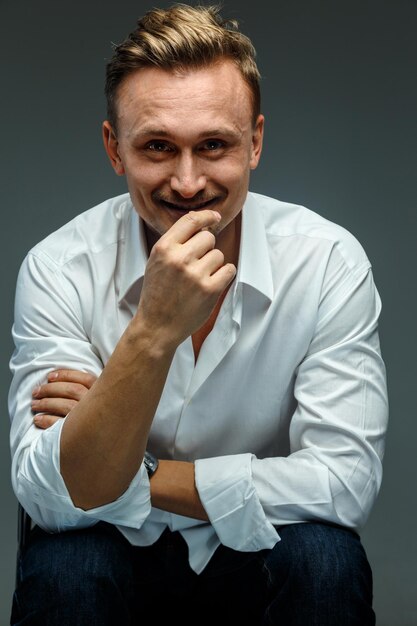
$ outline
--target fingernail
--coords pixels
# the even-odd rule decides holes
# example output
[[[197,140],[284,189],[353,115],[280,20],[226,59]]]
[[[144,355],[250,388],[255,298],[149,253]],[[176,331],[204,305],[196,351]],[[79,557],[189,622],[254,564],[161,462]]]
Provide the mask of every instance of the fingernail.
[[[39,386],[35,388],[32,393],[32,396],[35,397],[38,395],[40,388],[40,386]]]
[[[36,425],[41,423],[42,421],[42,415],[40,414],[34,416],[33,421],[35,424]]]
[[[33,400],[31,403],[32,408],[35,408],[41,403],[37,400]]]
[[[52,372],[48,375],[48,379],[51,380],[53,380],[58,378],[58,373],[56,372]]]

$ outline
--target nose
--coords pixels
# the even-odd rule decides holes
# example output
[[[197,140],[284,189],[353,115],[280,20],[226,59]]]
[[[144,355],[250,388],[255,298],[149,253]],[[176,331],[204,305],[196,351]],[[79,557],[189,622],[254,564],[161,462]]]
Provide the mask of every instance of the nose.
[[[170,184],[172,189],[185,198],[191,198],[204,189],[206,185],[206,178],[198,168],[197,158],[190,154],[182,154],[184,155],[179,155],[175,163],[175,169],[171,176]]]

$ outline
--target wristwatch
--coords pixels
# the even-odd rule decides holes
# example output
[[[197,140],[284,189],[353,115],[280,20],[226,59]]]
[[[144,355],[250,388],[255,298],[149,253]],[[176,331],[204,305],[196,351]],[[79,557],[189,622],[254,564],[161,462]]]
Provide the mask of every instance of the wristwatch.
[[[158,467],[159,463],[158,459],[152,454],[148,451],[145,451],[144,457],[143,461],[147,471],[149,479],[150,478],[151,478],[156,471]]]

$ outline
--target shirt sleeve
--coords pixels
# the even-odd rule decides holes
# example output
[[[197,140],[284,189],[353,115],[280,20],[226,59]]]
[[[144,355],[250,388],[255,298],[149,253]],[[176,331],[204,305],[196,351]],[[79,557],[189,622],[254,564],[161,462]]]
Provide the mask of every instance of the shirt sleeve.
[[[248,528],[249,547],[256,536],[258,549],[271,547],[273,528],[288,524],[315,521],[335,523],[359,531],[365,524],[379,491],[382,478],[382,464],[388,416],[388,403],[385,367],[381,355],[378,332],[381,303],[368,262],[356,268],[348,267],[336,249],[329,262],[322,288],[314,335],[305,356],[296,371],[294,393],[296,408],[290,423],[290,453],[287,457],[259,458],[252,454],[196,461],[196,484],[204,507],[221,541],[232,548],[243,549],[241,528]]]
[[[76,527],[91,526],[100,520],[115,524],[139,528],[150,512],[150,493],[148,476],[143,464],[125,493],[112,503],[86,511],[74,506],[60,472],[60,437],[64,419],[59,420],[48,430],[37,429],[33,422],[33,414],[31,408],[32,391],[36,386],[45,382],[50,371],[57,368],[77,369],[99,376],[103,368],[99,355],[87,337],[80,318],[75,299],[70,296],[71,288],[59,269],[33,255],[29,254],[22,264],[17,281],[15,304],[15,317],[12,332],[15,348],[10,361],[12,380],[9,392],[9,411],[11,422],[10,439],[12,463],[11,479],[15,495],[34,522],[47,531],[54,532]]]

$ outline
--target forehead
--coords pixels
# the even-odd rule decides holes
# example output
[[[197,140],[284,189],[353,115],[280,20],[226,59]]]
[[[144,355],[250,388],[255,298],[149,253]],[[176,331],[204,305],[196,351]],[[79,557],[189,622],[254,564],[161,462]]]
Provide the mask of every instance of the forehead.
[[[126,77],[120,86],[117,97],[118,129],[128,133],[136,131],[150,123],[159,127],[185,125],[189,126],[195,123],[219,124],[223,122],[242,129],[251,123],[252,109],[252,101],[250,89],[238,69],[232,61],[226,60],[206,67],[177,72],[152,67],[140,69]]]

